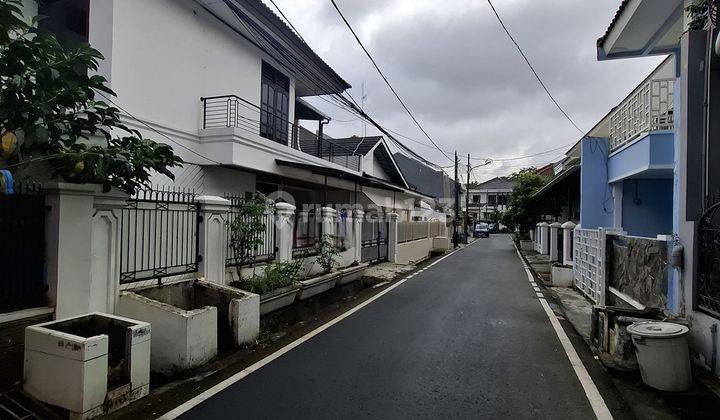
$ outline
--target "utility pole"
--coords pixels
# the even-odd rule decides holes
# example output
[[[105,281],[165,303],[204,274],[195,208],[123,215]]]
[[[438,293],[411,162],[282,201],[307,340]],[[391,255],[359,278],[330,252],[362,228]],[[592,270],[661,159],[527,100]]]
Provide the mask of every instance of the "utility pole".
[[[465,241],[466,245],[468,242],[469,231],[468,227],[469,215],[469,200],[470,196],[469,191],[470,191],[469,187],[470,183],[470,173],[472,169],[470,159],[470,154],[468,154],[467,172],[466,187],[466,199],[465,197],[466,210],[464,219],[465,233]]]
[[[454,223],[453,242],[454,248],[457,248],[459,240],[458,227],[460,215],[459,202],[459,189],[460,185],[458,175],[458,155],[456,150],[455,155],[455,169],[454,173],[455,189],[455,218]]]

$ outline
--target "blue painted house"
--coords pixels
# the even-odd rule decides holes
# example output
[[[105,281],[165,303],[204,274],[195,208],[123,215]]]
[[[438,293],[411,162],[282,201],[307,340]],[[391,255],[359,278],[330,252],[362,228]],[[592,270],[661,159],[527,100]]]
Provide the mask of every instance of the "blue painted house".
[[[639,85],[596,126],[589,135],[581,140],[581,202],[580,223],[583,228],[595,229],[599,227],[612,228],[624,231],[629,235],[654,238],[658,235],[672,234],[673,228],[674,120],[673,116],[674,106],[675,65],[673,56],[669,56]]]

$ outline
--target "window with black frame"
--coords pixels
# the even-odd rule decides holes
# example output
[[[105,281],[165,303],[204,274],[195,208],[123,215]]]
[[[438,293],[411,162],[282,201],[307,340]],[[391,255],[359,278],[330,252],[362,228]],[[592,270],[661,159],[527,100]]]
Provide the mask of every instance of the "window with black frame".
[[[262,65],[261,88],[261,99],[260,132],[261,136],[283,144],[287,144],[289,123],[289,78],[264,61]]]

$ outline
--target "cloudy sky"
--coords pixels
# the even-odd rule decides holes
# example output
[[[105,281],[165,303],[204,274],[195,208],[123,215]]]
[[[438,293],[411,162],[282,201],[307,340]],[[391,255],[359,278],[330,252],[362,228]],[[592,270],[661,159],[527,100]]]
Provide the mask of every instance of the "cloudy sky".
[[[578,141],[580,134],[562,115],[546,95],[501,28],[485,0],[335,0],[390,81],[430,135],[444,149],[478,157],[505,158],[523,156],[551,149]],[[588,130],[639,83],[662,59],[653,58],[600,62],[596,60],[595,40],[606,30],[621,0],[493,0],[499,13],[557,100],[583,130]],[[434,149],[394,98],[337,14],[329,0],[274,0],[312,48],[352,86],[350,92],[359,102],[363,82],[366,90],[366,111],[382,125],[425,144],[399,138],[419,154],[440,165],[452,164],[440,152]],[[314,104],[334,118],[327,130],[328,135],[339,137],[360,134],[362,125],[354,116],[323,101],[313,100]],[[539,166],[559,157],[557,152],[530,159],[499,162],[473,171],[480,181],[499,175],[505,175],[529,165]],[[376,132],[369,126],[368,135]]]

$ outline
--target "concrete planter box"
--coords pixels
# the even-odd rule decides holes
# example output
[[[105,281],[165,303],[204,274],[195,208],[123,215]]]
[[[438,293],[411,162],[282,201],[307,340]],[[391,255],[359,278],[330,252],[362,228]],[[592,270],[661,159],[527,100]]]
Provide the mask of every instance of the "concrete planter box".
[[[573,285],[574,277],[573,268],[571,267],[560,265],[556,265],[554,264],[551,269],[551,277],[553,285],[556,286],[569,287]]]
[[[341,286],[352,282],[357,280],[361,278],[364,273],[365,269],[368,267],[368,263],[362,263],[356,266],[345,268],[338,271],[340,277],[338,278],[336,286]]]
[[[25,391],[40,401],[69,410],[71,418],[90,418],[107,413],[123,405],[148,394],[149,386],[151,339],[151,328],[149,323],[102,313],[92,313],[27,327],[25,331],[24,376],[23,386]]]
[[[337,283],[338,279],[342,274],[338,272],[332,272],[328,274],[306,280],[300,281],[301,287],[298,297],[299,300],[304,300],[334,288]]]
[[[153,370],[168,375],[172,375],[207,363],[217,355],[218,349],[229,349],[243,343],[255,340],[259,332],[260,296],[242,290],[201,280],[188,281],[140,288],[120,293],[118,304],[118,313],[144,320],[152,324],[156,332],[152,339],[152,354],[151,365]]]
[[[260,297],[260,315],[264,315],[282,308],[294,304],[301,286],[297,284],[278,289]]]

